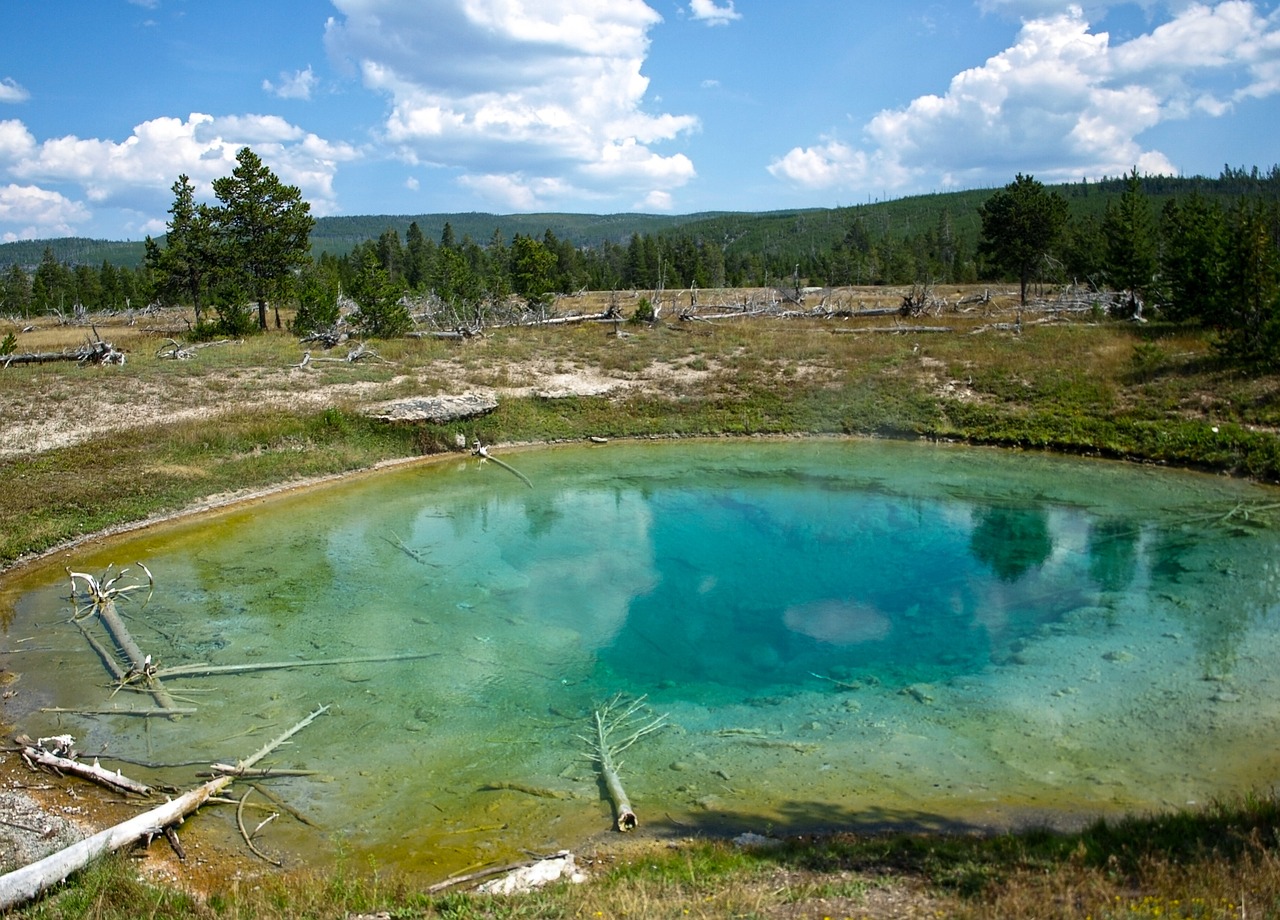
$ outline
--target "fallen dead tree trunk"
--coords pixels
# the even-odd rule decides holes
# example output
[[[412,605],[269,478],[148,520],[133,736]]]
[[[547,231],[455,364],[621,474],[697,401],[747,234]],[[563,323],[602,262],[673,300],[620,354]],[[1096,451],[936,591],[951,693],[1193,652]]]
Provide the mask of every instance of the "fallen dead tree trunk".
[[[330,659],[260,662],[247,664],[225,665],[196,664],[182,665],[158,669],[154,673],[156,678],[163,677],[186,677],[241,673],[265,670],[276,670],[309,667],[416,660],[436,656],[440,652],[428,652],[424,653],[409,653],[379,656],[365,656]]]
[[[151,787],[100,766],[96,759],[93,764],[87,764],[75,759],[74,742],[69,734],[50,738],[42,738],[34,742],[28,736],[19,736],[16,740],[20,747],[21,756],[33,770],[38,766],[60,774],[74,775],[120,792],[146,796],[152,793]],[[54,742],[52,749],[47,746],[46,742]]]
[[[866,333],[899,334],[903,335],[921,333],[953,333],[955,328],[947,326],[926,326],[912,325],[910,326],[888,326],[857,328],[834,328],[830,331],[834,334],[853,334]]]
[[[641,738],[661,728],[665,724],[666,716],[660,716],[646,721],[642,719],[644,696],[619,709],[622,699],[620,695],[593,713],[595,733],[590,737],[581,737],[591,748],[590,756],[596,763],[615,812],[615,826],[618,831],[627,832],[637,827],[638,820],[620,780],[618,756]],[[625,737],[617,738],[625,732]]]
[[[116,586],[129,570],[125,568],[110,578],[110,567],[100,580],[89,574],[69,571],[74,599],[77,580],[85,583],[89,612],[95,613],[129,664],[129,669],[123,672],[118,665],[107,664],[109,669],[121,685],[140,679],[161,709],[173,710],[173,718],[178,718],[180,708],[160,680],[150,655],[144,654],[129,632],[118,612],[114,601],[142,588],[141,584]],[[147,575],[149,588],[154,588],[154,581],[146,567],[138,564]],[[104,652],[99,645],[96,649],[101,656]]]
[[[223,774],[164,804],[107,829],[42,859],[0,877],[0,911],[6,911],[35,897],[100,857],[145,838],[149,841],[197,810],[212,797],[218,794],[235,780],[235,774]],[[327,710],[329,706],[322,706],[238,765],[242,768],[249,768],[265,757]]]
[[[482,444],[477,438],[474,443],[473,453],[482,459],[491,461],[514,475],[532,489],[534,484],[522,473],[503,461],[489,453],[487,447]]]
[[[0,362],[6,367],[13,365],[40,364],[68,361],[87,364],[116,364],[123,365],[125,361],[125,354],[119,351],[109,342],[98,340],[69,351],[36,353],[12,354],[0,358]]]

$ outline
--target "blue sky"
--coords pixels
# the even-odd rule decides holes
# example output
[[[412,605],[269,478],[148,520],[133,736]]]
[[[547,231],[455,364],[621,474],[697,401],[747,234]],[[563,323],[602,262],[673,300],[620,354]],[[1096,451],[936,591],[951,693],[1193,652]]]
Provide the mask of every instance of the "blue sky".
[[[1005,185],[1020,171],[1049,182],[1140,172],[1216,176],[1224,164],[1268,167],[1280,161],[1280,20],[1275,1],[1070,3],[1047,0],[968,0],[964,2],[808,0],[6,0],[8,28],[0,32],[0,240],[76,235],[130,240],[164,232],[173,182],[185,173],[206,198],[213,180],[232,171],[236,150],[249,144],[284,181],[299,186],[317,215],[458,211],[689,212],[838,206],[923,192]]]

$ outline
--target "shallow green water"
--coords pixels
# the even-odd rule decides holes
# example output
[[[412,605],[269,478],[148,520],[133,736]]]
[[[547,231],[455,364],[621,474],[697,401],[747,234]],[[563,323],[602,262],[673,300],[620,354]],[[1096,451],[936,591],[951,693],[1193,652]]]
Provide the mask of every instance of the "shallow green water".
[[[170,680],[173,692],[198,712],[177,721],[39,711],[151,704],[147,696],[109,695],[103,666],[68,619],[66,579],[60,568],[5,593],[7,667],[23,674],[4,717],[32,736],[71,731],[83,750],[161,763],[242,758],[320,703],[334,707],[274,760],[319,772],[271,784],[316,826],[278,819],[258,839],[263,847],[314,861],[340,839],[346,852],[406,871],[437,875],[531,850],[571,848],[612,826],[584,741],[593,709],[617,694],[644,701],[669,724],[625,752],[622,777],[645,830],[669,833],[795,830],[892,822],[914,826],[1071,822],[1109,812],[1160,808],[1273,785],[1280,710],[1274,664],[1280,649],[1276,492],[1215,477],[965,448],[870,442],[614,444],[502,453],[534,486],[495,465],[467,459],[403,469],[268,501],[75,554],[65,562],[84,572],[141,559],[157,578],[151,602],[124,605],[135,639],[164,666],[193,662],[228,664],[421,653],[425,658]],[[189,786],[194,767],[125,770]]]

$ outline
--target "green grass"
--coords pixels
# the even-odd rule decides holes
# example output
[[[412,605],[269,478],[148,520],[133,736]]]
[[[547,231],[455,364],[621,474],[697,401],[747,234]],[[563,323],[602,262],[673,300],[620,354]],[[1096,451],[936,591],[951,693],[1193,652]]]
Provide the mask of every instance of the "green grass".
[[[323,879],[306,872],[260,875],[245,872],[204,898],[140,881],[127,859],[117,856],[92,866],[42,900],[12,913],[25,920],[115,920],[119,918],[339,918],[381,912],[393,918],[539,918],[883,917],[887,916],[1121,918],[1264,918],[1280,916],[1280,804],[1274,796],[1256,796],[1194,809],[1096,823],[1074,834],[1032,830],[1016,834],[836,834],[793,838],[772,847],[743,849],[724,841],[686,840],[675,846],[653,844],[596,860],[587,885],[558,884],[529,895],[506,897],[456,892],[432,893],[346,865]]]

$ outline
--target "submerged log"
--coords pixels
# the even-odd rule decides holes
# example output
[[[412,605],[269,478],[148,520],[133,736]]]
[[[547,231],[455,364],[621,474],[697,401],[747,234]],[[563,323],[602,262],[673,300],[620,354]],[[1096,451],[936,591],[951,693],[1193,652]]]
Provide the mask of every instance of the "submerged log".
[[[260,662],[248,664],[226,665],[195,664],[181,665],[155,670],[155,677],[188,677],[221,674],[244,673],[265,670],[272,670],[367,663],[376,663],[415,660],[437,656],[440,652],[425,652],[375,656],[362,656],[334,659],[303,660]]]
[[[591,750],[590,756],[596,762],[609,797],[614,807],[616,829],[620,832],[630,831],[638,827],[638,820],[619,777],[620,764],[616,758],[641,738],[660,729],[666,722],[665,716],[644,720],[642,715],[644,696],[622,707],[620,695],[593,713],[594,733],[592,737],[584,737]]]
[[[129,569],[125,569],[109,578],[110,567],[100,580],[91,574],[69,571],[74,598],[77,580],[85,583],[88,599],[88,609],[95,613],[127,661],[129,669],[122,674],[119,666],[108,663],[108,668],[119,683],[124,684],[137,680],[142,682],[159,707],[173,711],[173,718],[179,718],[181,708],[160,681],[150,655],[144,654],[130,633],[117,609],[115,600],[143,587],[139,584],[116,586]],[[100,645],[95,644],[95,650],[110,663],[110,656],[105,654]],[[148,585],[154,587],[154,581],[146,567],[138,564],[148,576]]]
[[[510,465],[489,453],[487,448],[477,438],[474,443],[474,448],[473,453],[482,459],[491,461],[514,475],[522,481],[527,486],[532,489],[534,484],[523,474]]]

